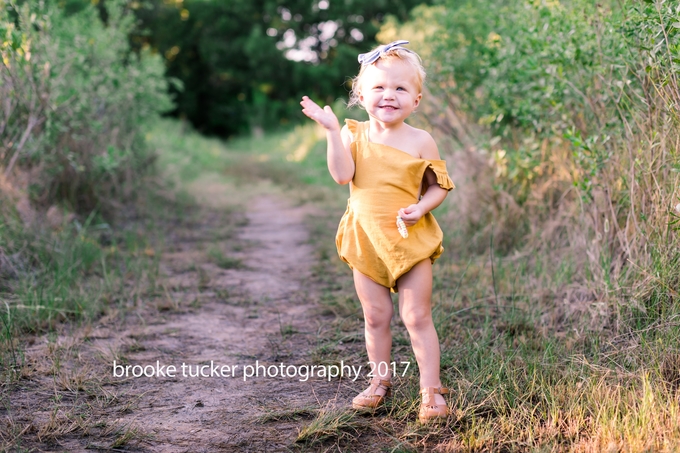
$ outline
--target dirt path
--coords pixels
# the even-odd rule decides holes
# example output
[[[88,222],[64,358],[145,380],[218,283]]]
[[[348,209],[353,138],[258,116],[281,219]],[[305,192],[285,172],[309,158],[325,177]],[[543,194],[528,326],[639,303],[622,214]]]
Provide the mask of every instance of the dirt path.
[[[304,382],[304,365],[312,365],[310,354],[324,320],[315,301],[319,294],[310,281],[313,252],[303,220],[309,208],[292,206],[273,194],[254,197],[237,229],[223,228],[228,213],[213,209],[208,216],[172,232],[159,266],[165,295],[157,300],[155,310],[142,310],[134,316],[104,319],[97,325],[45,344],[40,342],[26,351],[26,360],[32,367],[30,381],[15,396],[12,409],[16,432],[25,429],[25,446],[42,450],[83,451],[117,449],[160,452],[289,451],[303,422],[296,416],[325,406],[335,398],[346,401],[349,390],[343,381],[311,378]],[[57,374],[54,363],[42,364],[54,349],[63,348]],[[254,373],[258,364],[273,368],[260,368],[257,377],[244,375]],[[157,372],[160,366],[166,377],[148,376]],[[170,364],[175,367],[174,377],[168,377]],[[205,377],[196,377],[200,366]],[[132,377],[144,370],[147,376]],[[78,406],[84,415],[78,419]],[[282,369],[289,376],[281,378]]]

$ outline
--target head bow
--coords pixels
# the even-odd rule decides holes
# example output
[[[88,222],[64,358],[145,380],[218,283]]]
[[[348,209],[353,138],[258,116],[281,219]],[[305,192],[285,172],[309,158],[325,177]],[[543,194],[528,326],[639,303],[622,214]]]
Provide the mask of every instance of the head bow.
[[[382,46],[378,47],[374,51],[358,55],[358,60],[361,65],[369,65],[373,63],[379,59],[382,55],[393,49],[398,48],[411,52],[413,51],[400,46],[410,43],[409,41],[403,40],[398,40]]]

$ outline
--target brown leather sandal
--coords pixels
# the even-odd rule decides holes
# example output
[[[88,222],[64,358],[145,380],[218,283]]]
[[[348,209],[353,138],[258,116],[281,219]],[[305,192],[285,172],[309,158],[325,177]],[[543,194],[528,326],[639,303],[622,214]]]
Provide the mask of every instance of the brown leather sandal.
[[[421,404],[419,412],[419,421],[422,423],[426,423],[432,420],[439,419],[437,420],[445,419],[450,413],[450,411],[447,404],[436,404],[434,396],[436,394],[440,394],[442,395],[449,394],[449,389],[441,387],[429,387],[421,389]]]
[[[355,397],[352,402],[352,408],[359,410],[372,410],[380,407],[391,394],[391,382],[388,380],[382,380],[378,377],[371,379],[369,390],[369,394],[364,396],[363,392]],[[385,394],[383,395],[376,394],[376,392],[379,388],[385,390]]]

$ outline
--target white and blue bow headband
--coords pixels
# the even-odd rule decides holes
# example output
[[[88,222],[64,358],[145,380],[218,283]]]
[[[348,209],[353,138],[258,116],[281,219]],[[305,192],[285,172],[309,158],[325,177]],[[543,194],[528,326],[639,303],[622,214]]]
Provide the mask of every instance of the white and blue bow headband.
[[[403,40],[398,40],[385,45],[381,46],[377,48],[372,52],[364,53],[358,55],[358,60],[361,65],[370,65],[376,61],[386,53],[391,50],[396,49],[402,49],[412,53],[414,52],[401,46],[409,43],[409,41]]]

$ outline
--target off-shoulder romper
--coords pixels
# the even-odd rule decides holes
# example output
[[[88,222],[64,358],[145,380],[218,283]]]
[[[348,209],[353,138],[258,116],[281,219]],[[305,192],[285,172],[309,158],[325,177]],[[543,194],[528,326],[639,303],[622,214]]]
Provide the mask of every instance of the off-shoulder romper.
[[[420,159],[391,146],[370,142],[368,138],[368,122],[361,123],[354,120],[345,120],[353,138],[351,151],[355,164],[355,173],[350,185],[350,195],[347,208],[340,222],[336,237],[338,254],[352,269],[356,269],[378,283],[395,291],[397,280],[419,262],[429,257],[433,263],[441,254],[443,234],[433,215],[429,213],[424,216],[413,226],[408,228],[408,238],[402,238],[396,226],[398,210],[417,202],[428,186],[424,173],[429,168],[436,174],[437,185],[449,191],[455,186],[447,173],[445,161]]]

